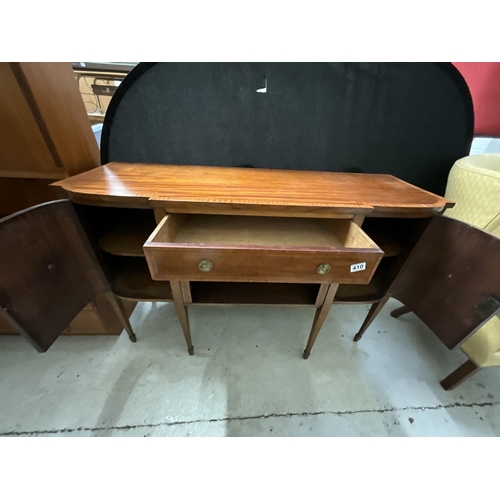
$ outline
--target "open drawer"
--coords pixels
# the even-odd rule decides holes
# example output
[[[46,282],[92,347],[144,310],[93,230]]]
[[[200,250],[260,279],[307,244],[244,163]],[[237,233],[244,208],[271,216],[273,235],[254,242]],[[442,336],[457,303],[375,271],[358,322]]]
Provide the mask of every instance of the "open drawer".
[[[233,281],[364,284],[369,282],[384,253],[361,229],[350,220],[210,215],[170,214],[163,219],[144,245],[144,251],[153,280]]]

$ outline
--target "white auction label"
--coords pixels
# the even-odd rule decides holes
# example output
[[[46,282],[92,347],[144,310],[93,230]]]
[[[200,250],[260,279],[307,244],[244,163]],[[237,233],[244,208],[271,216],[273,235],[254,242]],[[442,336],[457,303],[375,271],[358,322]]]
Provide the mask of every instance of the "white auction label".
[[[366,269],[366,262],[364,262],[360,263],[354,264],[350,266],[350,272],[357,272],[362,271]]]

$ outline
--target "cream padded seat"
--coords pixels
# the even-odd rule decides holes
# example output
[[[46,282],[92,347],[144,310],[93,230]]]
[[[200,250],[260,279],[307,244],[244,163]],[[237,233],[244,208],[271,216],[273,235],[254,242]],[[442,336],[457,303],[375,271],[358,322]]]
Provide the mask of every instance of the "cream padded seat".
[[[465,157],[457,161],[452,168],[449,175],[445,196],[456,203],[455,207],[446,211],[445,215],[473,225],[500,237],[500,154],[485,154]]]

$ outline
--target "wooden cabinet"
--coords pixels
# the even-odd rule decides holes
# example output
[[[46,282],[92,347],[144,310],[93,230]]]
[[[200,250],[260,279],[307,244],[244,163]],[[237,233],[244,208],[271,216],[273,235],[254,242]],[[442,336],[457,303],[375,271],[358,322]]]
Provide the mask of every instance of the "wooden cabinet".
[[[0,87],[2,92],[0,96],[0,218],[34,205],[66,196],[62,191],[49,186],[53,182],[92,169],[100,165],[99,150],[70,63],[1,62],[0,67]],[[95,305],[91,305],[77,316],[66,333],[115,334],[122,332],[121,324],[113,312]],[[9,326],[0,322],[0,333],[13,333]]]
[[[380,308],[390,286],[429,219],[453,203],[388,175],[291,171],[242,168],[137,164],[115,162],[56,183],[74,200],[91,237],[102,251],[99,256],[114,293],[127,301],[174,301],[190,355],[194,353],[186,306],[217,304],[246,304],[310,306],[317,309],[304,354],[308,358],[332,303],[372,303],[371,316]]]

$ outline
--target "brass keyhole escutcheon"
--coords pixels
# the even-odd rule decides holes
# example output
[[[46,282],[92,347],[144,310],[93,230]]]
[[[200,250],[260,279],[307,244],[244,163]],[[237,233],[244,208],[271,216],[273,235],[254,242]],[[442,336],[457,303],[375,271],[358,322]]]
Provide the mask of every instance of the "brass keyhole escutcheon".
[[[199,262],[198,267],[202,272],[208,272],[212,270],[213,269],[213,265],[212,262],[206,259],[204,259]]]
[[[328,264],[320,264],[317,268],[317,273],[323,275],[324,275],[330,272],[331,268],[332,267]]]

